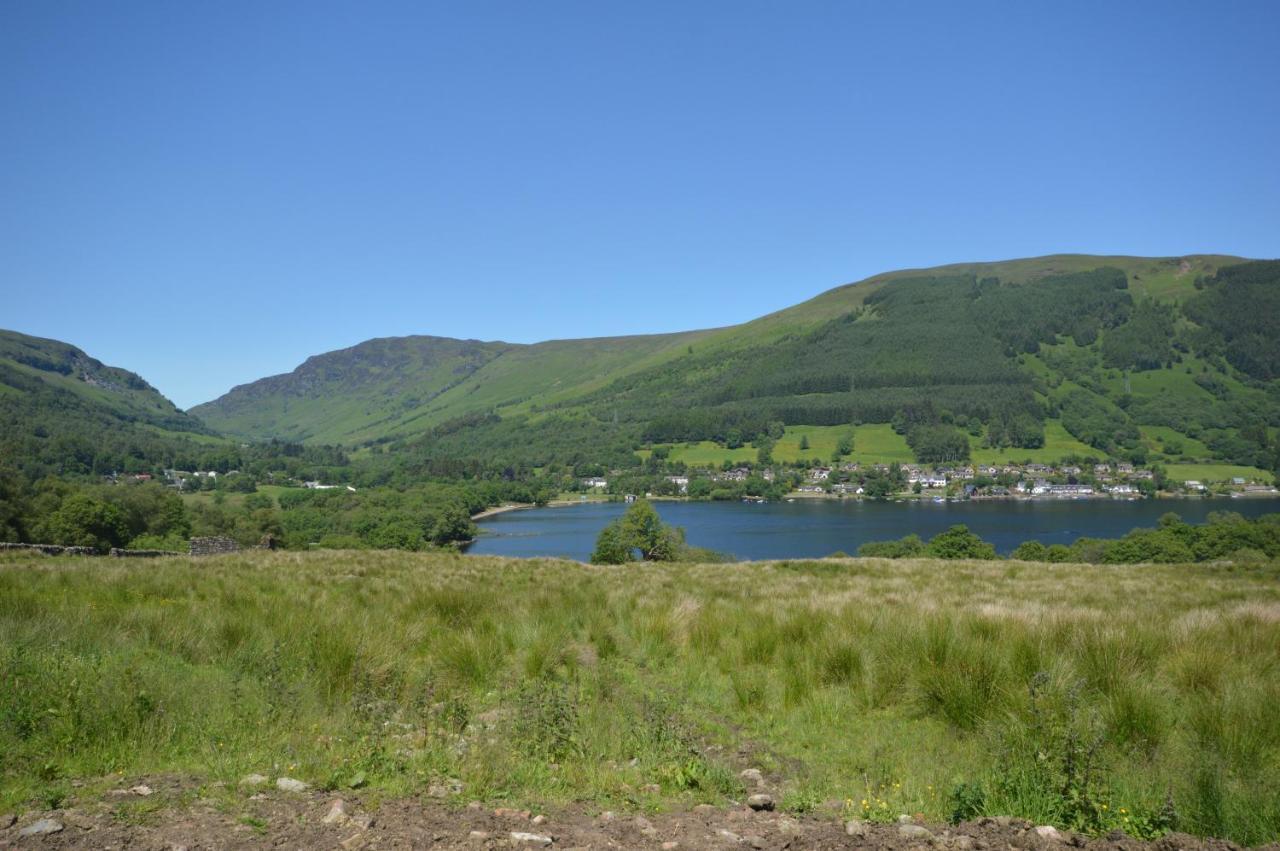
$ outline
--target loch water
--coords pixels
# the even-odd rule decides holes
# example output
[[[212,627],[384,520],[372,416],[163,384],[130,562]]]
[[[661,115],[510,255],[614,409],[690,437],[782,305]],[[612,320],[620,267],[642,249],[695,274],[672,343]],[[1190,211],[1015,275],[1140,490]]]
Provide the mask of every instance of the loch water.
[[[1248,518],[1280,512],[1280,499],[1189,498],[1133,500],[1000,500],[934,503],[929,501],[892,502],[803,500],[764,503],[659,501],[654,504],[664,522],[684,528],[689,544],[723,552],[743,560],[822,557],[838,552],[854,555],[862,543],[900,538],[913,533],[927,539],[955,524],[964,524],[1006,556],[1023,541],[1035,539],[1047,544],[1069,544],[1081,537],[1118,538],[1134,528],[1155,526],[1161,515],[1172,511],[1191,523],[1202,523],[1211,511],[1234,511]],[[622,502],[590,502],[577,505],[509,511],[477,521],[482,532],[466,552],[470,554],[588,559],[600,530],[627,508]]]

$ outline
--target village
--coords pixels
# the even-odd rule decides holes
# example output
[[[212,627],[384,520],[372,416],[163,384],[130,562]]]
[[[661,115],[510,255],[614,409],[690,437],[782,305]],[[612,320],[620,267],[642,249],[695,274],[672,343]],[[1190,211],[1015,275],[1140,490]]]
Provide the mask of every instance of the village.
[[[579,481],[579,492],[633,497],[642,489],[646,497],[672,497],[721,499],[740,498],[746,501],[807,498],[950,499],[1135,499],[1159,497],[1220,495],[1234,497],[1278,495],[1277,487],[1259,479],[1234,477],[1223,483],[1171,478],[1160,468],[1142,468],[1127,462],[1093,463],[973,465],[865,464],[850,462],[831,466],[779,465],[760,467],[741,465],[724,469],[696,468],[659,476],[639,476],[628,471],[613,471],[610,476],[585,477]]]

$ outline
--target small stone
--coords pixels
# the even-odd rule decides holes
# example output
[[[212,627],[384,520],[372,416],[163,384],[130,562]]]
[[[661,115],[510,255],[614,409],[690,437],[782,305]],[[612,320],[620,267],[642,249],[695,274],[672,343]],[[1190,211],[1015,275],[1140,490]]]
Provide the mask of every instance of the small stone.
[[[153,789],[145,784],[141,784],[131,788],[129,791],[134,794],[139,796],[146,797],[153,794]]]
[[[449,797],[450,791],[446,786],[439,784],[433,784],[428,787],[427,794],[429,797],[441,799]]]
[[[897,818],[897,824],[912,824],[913,820],[910,815],[904,814],[900,814]]]
[[[655,783],[643,785],[640,790],[642,793],[649,794],[658,794],[662,791],[660,785]]]
[[[301,793],[305,792],[309,789],[309,785],[302,781],[293,778],[285,777],[279,777],[276,782],[276,787],[282,791],[294,793]]]
[[[548,822],[549,820],[547,816],[543,814],[538,814],[530,820],[531,824],[536,825],[542,825]]]
[[[1034,831],[1036,835],[1045,840],[1059,842],[1063,841],[1063,836],[1055,827],[1047,825],[1035,827]]]
[[[255,773],[246,776],[239,781],[239,785],[245,787],[253,787],[265,785],[270,779],[262,774]]]
[[[679,841],[667,841],[662,843],[661,848],[665,851],[673,851],[679,847]]]
[[[61,820],[66,826],[82,830],[89,831],[93,830],[97,828],[96,820],[91,816],[85,813],[75,809],[67,809],[61,815]]]
[[[597,818],[598,821],[602,823],[609,823],[615,821],[617,817],[613,811],[603,811]]]
[[[750,796],[747,801],[748,806],[753,810],[758,811],[772,811],[775,806],[774,800],[769,794],[759,793]]]
[[[787,817],[783,817],[777,820],[777,828],[779,832],[786,836],[795,837],[801,836],[804,831],[802,826],[797,820]]]
[[[742,839],[739,835],[726,829],[718,829],[715,834],[723,840],[734,843],[741,843]]]
[[[367,814],[358,814],[350,818],[348,823],[362,830],[368,830],[375,824],[375,818]]]
[[[476,811],[482,809],[482,805],[480,801],[473,800],[467,804],[466,808],[469,810]]]
[[[469,834],[469,838],[475,840],[487,840],[490,836],[489,832],[478,830],[472,830]]]
[[[866,836],[868,832],[868,827],[866,823],[856,818],[845,823],[844,827],[846,835],[853,837],[861,838]]]
[[[955,851],[972,851],[975,847],[973,839],[966,835],[961,835],[951,838],[948,843],[948,846]]]
[[[531,816],[530,810],[517,810],[510,808],[498,808],[493,811],[494,816],[500,818],[512,818],[524,820],[529,820]]]
[[[58,833],[64,830],[64,826],[61,822],[51,819],[41,819],[21,829],[18,835],[23,837],[30,836],[46,835]]]
[[[898,830],[900,836],[907,839],[915,839],[923,841],[927,841],[933,839],[933,834],[925,827],[913,824],[900,824]]]
[[[657,830],[648,819],[642,816],[636,816],[634,820],[635,826],[642,835],[649,836],[653,836],[657,834]]]
[[[348,820],[348,815],[346,809],[345,801],[341,799],[335,799],[331,804],[329,811],[322,819],[322,823],[331,825],[334,824],[340,825],[344,823]]]
[[[742,841],[754,849],[763,849],[765,845],[764,841],[761,837],[753,835],[750,835],[743,837]]]
[[[511,840],[519,844],[542,846],[550,846],[553,842],[552,837],[539,834],[525,832],[513,831],[510,835]]]
[[[739,776],[745,783],[752,784],[759,787],[764,785],[764,778],[761,771],[755,768],[749,768],[740,772]]]
[[[351,851],[361,846],[365,843],[365,837],[360,833],[356,833],[341,842],[342,847]]]

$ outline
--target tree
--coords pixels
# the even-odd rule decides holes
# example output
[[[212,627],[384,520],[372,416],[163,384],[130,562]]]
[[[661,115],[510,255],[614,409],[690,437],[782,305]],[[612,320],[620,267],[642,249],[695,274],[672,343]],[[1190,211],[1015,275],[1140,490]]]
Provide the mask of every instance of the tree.
[[[591,559],[592,563],[617,564],[633,561],[636,550],[642,559],[648,561],[675,561],[685,544],[682,530],[672,528],[663,523],[653,506],[647,500],[639,500],[631,505],[623,516],[608,524],[600,533]]]
[[[930,540],[928,546],[928,554],[934,557],[944,559],[994,559],[996,555],[994,546],[984,541],[962,524],[956,524]]]
[[[100,551],[123,546],[128,541],[128,533],[123,514],[117,506],[86,493],[77,493],[66,498],[55,512],[48,518],[46,533],[52,542],[65,545],[94,547]]]
[[[1049,560],[1049,554],[1048,549],[1042,542],[1035,540],[1029,540],[1019,545],[1010,556],[1016,560],[1045,562]]]
[[[775,445],[774,439],[766,435],[762,435],[756,438],[755,444],[757,448],[757,463],[764,465],[770,464],[773,460],[772,451]]]
[[[799,444],[799,449],[802,451],[806,451],[810,449],[810,443],[807,435],[802,435]]]
[[[465,507],[457,503],[449,503],[442,508],[431,529],[430,536],[433,543],[440,545],[470,540],[475,535],[475,528]]]
[[[613,521],[604,527],[597,539],[595,548],[590,557],[591,564],[623,564],[634,560],[633,549],[627,544],[620,521]]]

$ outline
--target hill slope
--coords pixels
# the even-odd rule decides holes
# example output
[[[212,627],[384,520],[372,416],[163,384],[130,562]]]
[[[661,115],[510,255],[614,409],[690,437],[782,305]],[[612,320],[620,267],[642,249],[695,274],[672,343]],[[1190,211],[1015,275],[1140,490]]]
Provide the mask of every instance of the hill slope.
[[[1015,261],[962,264],[881,274],[736,327],[648,337],[556,341],[529,346],[416,337],[374,341],[311,359],[293,373],[246,385],[192,411],[216,428],[248,438],[282,437],[317,442],[400,442],[433,457],[508,459],[528,463],[620,459],[641,443],[750,440],[778,421],[790,426],[893,422],[899,432],[925,444],[951,440],[957,430],[976,445],[1035,449],[1044,445],[1046,422],[1059,423],[1076,439],[1104,454],[1137,456],[1149,449],[1175,449],[1180,439],[1208,446],[1213,458],[1257,464],[1269,450],[1268,425],[1280,424],[1275,368],[1280,264],[1209,255],[1168,258],[1059,255]],[[1145,427],[1172,430],[1155,447]]]
[[[35,472],[93,472],[132,469],[129,459],[141,460],[157,442],[210,440],[211,431],[200,422],[182,411],[134,372],[106,365],[67,343],[0,330],[0,455]]]

